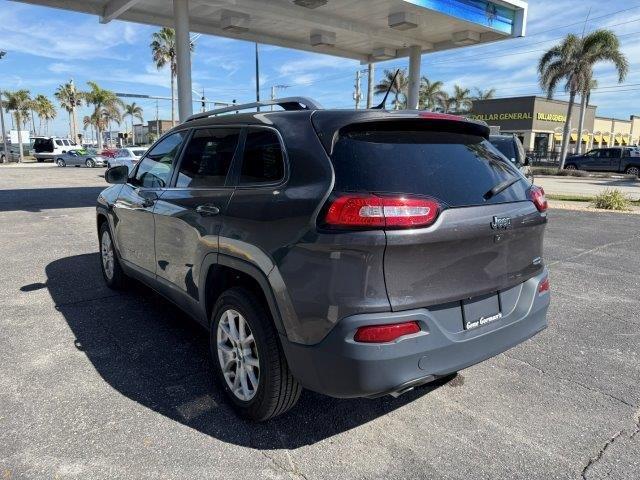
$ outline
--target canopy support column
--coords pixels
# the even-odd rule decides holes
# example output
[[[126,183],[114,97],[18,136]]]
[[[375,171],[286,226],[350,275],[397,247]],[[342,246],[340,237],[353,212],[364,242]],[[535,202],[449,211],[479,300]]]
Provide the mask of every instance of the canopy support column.
[[[178,96],[179,118],[182,123],[193,113],[192,94],[191,63],[191,55],[189,25],[189,5],[188,0],[173,0],[173,5],[175,24],[176,52],[177,82]]]
[[[406,109],[417,109],[419,102],[420,76],[421,62],[421,55],[422,51],[421,46],[415,45],[409,46],[409,79],[407,101]]]

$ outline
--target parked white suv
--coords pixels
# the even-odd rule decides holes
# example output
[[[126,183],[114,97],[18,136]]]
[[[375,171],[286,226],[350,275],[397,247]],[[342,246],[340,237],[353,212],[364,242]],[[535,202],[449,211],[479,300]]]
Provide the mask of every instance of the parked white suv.
[[[56,156],[67,153],[68,150],[77,149],[77,145],[72,139],[57,137],[37,137],[34,139],[33,150],[33,155],[37,160],[38,162],[53,161]]]

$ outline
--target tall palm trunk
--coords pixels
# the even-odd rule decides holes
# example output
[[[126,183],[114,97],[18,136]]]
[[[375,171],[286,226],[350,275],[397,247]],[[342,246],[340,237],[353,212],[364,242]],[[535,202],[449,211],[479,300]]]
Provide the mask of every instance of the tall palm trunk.
[[[581,99],[581,105],[579,117],[579,128],[577,145],[576,150],[576,154],[582,154],[582,132],[584,127],[584,123],[586,111],[588,95],[584,92],[582,92]]]
[[[172,70],[171,75],[171,114],[172,126],[175,126],[175,87],[174,89],[175,84],[175,80],[174,75]]]
[[[573,108],[575,102],[576,90],[571,88],[567,111],[566,120],[563,131],[563,137],[561,149],[559,170],[563,170],[567,154],[569,144],[571,127],[571,120]]]
[[[17,132],[19,147],[19,163],[20,163],[24,162],[24,156],[22,136],[21,118],[20,114],[17,110],[15,114],[15,119],[17,126]]]

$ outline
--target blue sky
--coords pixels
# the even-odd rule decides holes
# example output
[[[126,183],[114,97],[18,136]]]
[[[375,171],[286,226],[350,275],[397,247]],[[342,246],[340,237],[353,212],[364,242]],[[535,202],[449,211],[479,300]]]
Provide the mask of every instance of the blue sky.
[[[103,25],[93,16],[0,0],[0,48],[10,52],[0,63],[0,89],[11,90],[21,88],[51,96],[58,85],[72,78],[82,89],[88,80],[95,80],[103,87],[116,91],[162,96],[170,96],[168,71],[158,71],[152,62],[148,46],[154,27],[116,21]],[[623,87],[618,87],[614,69],[604,65],[597,68],[596,73],[601,89],[592,95],[592,103],[598,106],[598,115],[626,118],[632,114],[640,115],[640,3],[618,0],[604,2],[593,0],[538,0],[529,3],[529,18],[526,37],[493,44],[423,55],[422,72],[433,80],[442,80],[449,91],[456,83],[466,87],[496,88],[497,96],[532,95],[541,93],[537,84],[536,63],[542,53],[569,32],[581,33],[589,10],[591,20],[585,25],[588,31],[597,28],[610,28],[618,34],[630,64],[630,72]],[[271,84],[291,84],[285,94],[312,96],[327,107],[349,108],[353,106],[352,96],[355,70],[362,67],[356,61],[262,45],[261,50],[261,96],[269,97]],[[203,35],[198,40],[193,59],[193,83],[197,90],[204,88],[207,98],[224,101],[252,101],[255,95],[254,47],[251,43]],[[376,80],[382,76],[384,68],[406,67],[407,58],[377,64]],[[60,112],[53,125],[53,133],[67,134],[68,124],[66,113]],[[146,120],[155,118],[155,101],[135,100],[144,108]],[[170,118],[170,101],[160,101],[160,118]],[[89,110],[80,112],[80,119]],[[557,98],[565,98],[560,91]]]

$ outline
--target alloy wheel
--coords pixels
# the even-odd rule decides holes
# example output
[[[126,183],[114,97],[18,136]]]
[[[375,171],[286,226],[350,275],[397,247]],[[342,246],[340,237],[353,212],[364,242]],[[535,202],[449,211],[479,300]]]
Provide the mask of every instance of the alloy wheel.
[[[113,246],[110,235],[107,231],[104,231],[102,236],[101,243],[101,255],[103,267],[105,275],[109,280],[113,279],[114,271],[114,253]]]
[[[630,175],[639,176],[640,176],[640,169],[637,167],[632,167],[628,168],[626,173]]]
[[[565,170],[576,170],[576,167],[573,165],[567,165],[566,167],[565,165]]]
[[[218,359],[224,378],[234,396],[243,401],[250,401],[256,394],[259,386],[260,368],[257,345],[250,327],[242,314],[232,309],[228,309],[223,312],[219,321],[216,334]]]

